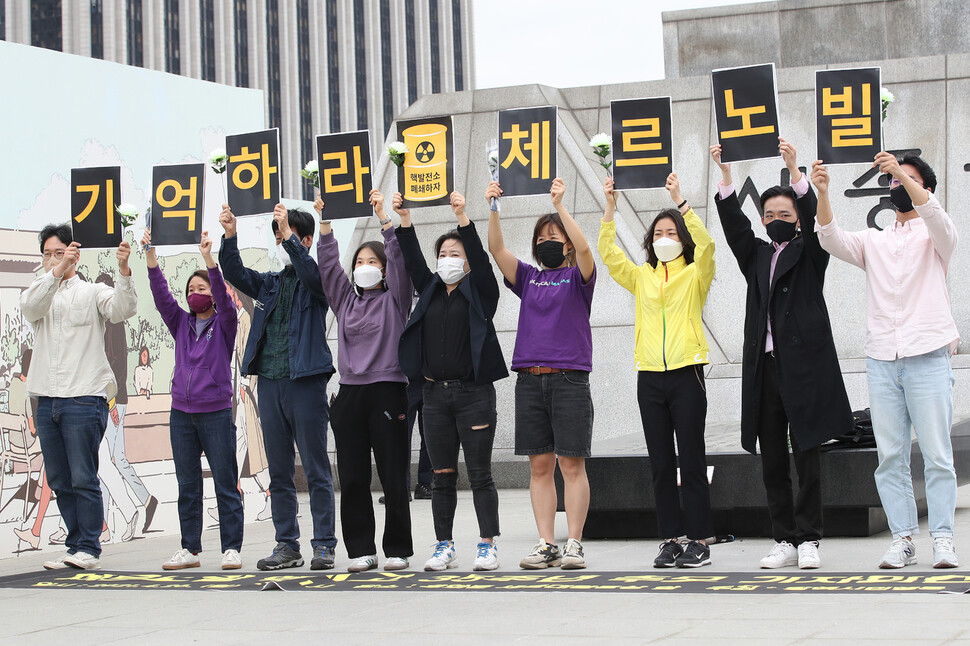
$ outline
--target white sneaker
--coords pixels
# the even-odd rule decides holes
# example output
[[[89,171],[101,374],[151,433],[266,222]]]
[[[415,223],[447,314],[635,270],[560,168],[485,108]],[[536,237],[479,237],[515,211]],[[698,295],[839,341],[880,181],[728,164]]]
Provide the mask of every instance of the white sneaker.
[[[65,558],[70,555],[66,552],[55,559],[44,562],[43,567],[48,570],[54,570],[63,569],[71,567],[65,563]]]
[[[799,552],[792,544],[786,541],[781,541],[774,545],[767,556],[760,560],[760,567],[763,569],[773,569],[785,567],[795,566],[799,564]]]
[[[353,561],[348,567],[348,572],[361,572],[377,568],[377,555],[372,555],[362,556],[355,559]]]
[[[80,552],[65,556],[64,563],[70,566],[78,569],[93,570],[100,569],[100,563],[99,558],[85,552]]]
[[[561,568],[565,570],[572,569],[585,569],[586,565],[583,547],[578,539],[569,538],[564,546],[562,554]]]
[[[198,567],[201,565],[197,555],[192,554],[189,550],[183,548],[178,551],[172,556],[170,560],[162,564],[162,570],[177,570]]]
[[[934,537],[933,542],[933,553],[934,557],[933,568],[941,569],[944,568],[955,568],[959,566],[955,551],[952,537]]]
[[[238,551],[234,549],[224,551],[222,560],[221,569],[226,570],[240,569],[242,565],[241,557]]]
[[[443,571],[447,569],[457,567],[456,554],[453,541],[449,540],[437,542],[432,555],[426,562],[424,566],[424,571]]]
[[[383,570],[390,571],[403,570],[409,568],[409,560],[405,557],[388,557],[386,561]]]
[[[889,549],[882,558],[879,564],[879,568],[886,569],[896,569],[917,563],[915,546],[911,540],[907,538],[901,537],[893,540]]]
[[[497,547],[495,543],[482,542],[478,544],[478,550],[477,555],[473,563],[473,571],[489,571],[496,570],[499,565],[497,553]]]
[[[797,549],[798,557],[798,567],[801,569],[818,569],[821,564],[818,549],[818,541],[805,541],[799,545]]]

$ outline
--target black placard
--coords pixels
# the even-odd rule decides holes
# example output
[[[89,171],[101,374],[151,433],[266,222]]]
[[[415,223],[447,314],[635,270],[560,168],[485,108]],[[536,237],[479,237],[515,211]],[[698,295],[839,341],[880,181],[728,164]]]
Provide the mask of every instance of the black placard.
[[[397,122],[398,137],[407,147],[404,164],[398,168],[398,185],[406,207],[434,206],[450,204],[450,192],[454,189],[454,164],[453,121],[451,116]]]
[[[115,248],[121,243],[123,234],[123,223],[116,209],[121,202],[120,167],[75,168],[71,170],[71,221],[74,241],[78,242],[83,248]]]
[[[229,156],[226,178],[228,194],[228,202],[235,216],[271,214],[276,205],[281,202],[281,174],[279,129],[273,129],[227,136],[226,147]]]
[[[712,80],[717,136],[722,149],[721,162],[728,162],[779,157],[779,126],[774,64],[759,65],[712,71]]]
[[[876,67],[816,71],[815,105],[816,109],[817,157],[828,165],[862,163],[872,163],[876,154],[882,150],[881,87],[881,69]]]
[[[653,98],[611,101],[611,113],[613,174],[616,190],[663,188],[673,167],[672,156],[671,97]]]
[[[353,132],[319,135],[316,139],[318,155],[319,187],[325,206],[325,216],[328,220],[367,217],[374,213],[369,201],[369,194],[372,188],[371,162],[369,134],[367,130]]]
[[[558,114],[557,106],[539,107],[499,111],[499,180],[504,196],[535,195],[549,193],[553,179],[557,176]]]
[[[171,165],[157,165],[153,167],[153,181],[150,224],[153,246],[167,245],[200,244],[201,234],[203,215],[205,163],[190,163]]]

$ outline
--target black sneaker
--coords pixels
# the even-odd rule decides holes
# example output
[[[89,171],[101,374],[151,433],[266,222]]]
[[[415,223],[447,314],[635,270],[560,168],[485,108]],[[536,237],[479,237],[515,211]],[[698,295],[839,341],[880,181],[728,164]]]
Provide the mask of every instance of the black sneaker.
[[[314,554],[310,564],[310,570],[316,570],[333,569],[335,561],[335,552],[334,547],[318,546],[314,548]]]
[[[430,500],[432,497],[432,485],[429,483],[419,483],[415,488],[413,498],[419,500]]]
[[[662,543],[660,547],[660,551],[654,562],[654,568],[667,568],[674,567],[678,558],[685,552],[677,540],[669,540]]]
[[[692,539],[683,554],[677,558],[675,563],[677,568],[695,568],[711,564],[710,551],[710,547]]]
[[[299,567],[303,565],[304,561],[301,554],[287,545],[286,543],[279,542],[274,549],[272,555],[257,562],[257,568],[260,570],[275,570],[294,567]]]

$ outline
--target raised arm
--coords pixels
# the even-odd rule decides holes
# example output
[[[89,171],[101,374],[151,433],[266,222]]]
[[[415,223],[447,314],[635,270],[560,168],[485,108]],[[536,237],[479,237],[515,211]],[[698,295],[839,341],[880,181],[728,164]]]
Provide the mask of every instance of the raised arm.
[[[506,248],[504,241],[499,213],[497,210],[490,210],[488,233],[488,244],[490,252],[501,272],[510,285],[514,285],[518,266],[518,261],[514,254]],[[486,189],[485,199],[491,206],[492,198],[501,197],[502,191],[498,182],[492,181]]]
[[[230,344],[234,343],[237,327],[237,313],[235,305],[229,295],[221,272],[211,254],[212,241],[206,230],[201,236],[200,251],[206,266],[210,284],[210,290],[219,316],[217,320]]]
[[[816,232],[821,248],[830,254],[844,261],[865,269],[864,240],[864,232],[849,233],[843,230],[835,223],[829,197],[829,176],[826,169],[818,159],[813,163],[812,176],[812,182],[818,191],[816,221]]]
[[[432,279],[433,275],[421,250],[417,235],[411,221],[409,210],[403,208],[403,196],[398,191],[392,198],[392,208],[401,218],[401,225],[394,230],[397,238],[403,258],[406,271],[414,287],[418,292],[422,292],[428,283]]]
[[[225,232],[222,241],[219,252],[219,261],[226,279],[237,289],[251,298],[258,299],[260,287],[264,282],[266,275],[248,268],[243,265],[238,248],[238,239],[236,235],[236,220],[231,211],[230,206],[224,203],[219,220]]]
[[[746,272],[755,260],[755,253],[761,243],[754,234],[750,221],[741,209],[737,196],[734,190],[730,165],[721,163],[721,146],[717,144],[710,147],[711,157],[722,171],[722,179],[718,184],[715,196],[715,204],[728,245],[736,259],[742,272]]]
[[[317,265],[299,237],[294,233],[289,225],[288,209],[281,203],[274,208],[274,219],[282,235],[282,247],[289,256],[293,268],[302,286],[316,299],[324,305],[327,305]],[[312,244],[312,234],[310,240]]]
[[[618,284],[631,292],[634,292],[638,271],[636,264],[630,260],[615,242],[616,234],[616,225],[614,220],[615,208],[614,180],[609,176],[604,185],[604,192],[607,204],[601,224],[598,240],[598,251],[611,276]]]
[[[65,274],[79,259],[80,244],[72,241],[65,250],[61,258],[42,276],[34,281],[21,296],[21,311],[26,320],[32,324],[41,320],[49,311],[60,283]]]
[[[149,282],[155,306],[166,326],[172,335],[176,336],[183,317],[184,310],[179,306],[170,291],[168,282],[157,263],[148,267]]]
[[[98,291],[98,307],[100,315],[113,323],[119,323],[135,315],[137,311],[137,298],[130,268],[128,263],[131,251],[128,241],[122,241],[116,251],[119,269],[119,275],[114,288]]]
[[[489,315],[493,315],[499,298],[499,288],[486,253],[474,224],[467,216],[465,212],[465,198],[460,194],[454,191],[451,196],[451,204],[458,222],[458,229],[469,265],[470,271],[470,279],[481,296],[487,308],[491,308],[491,312],[485,312]]]
[[[698,270],[698,275],[702,290],[706,294],[714,278],[715,268],[714,241],[701,220],[693,210],[682,194],[676,173],[671,173],[668,177],[665,186],[673,202],[680,210],[690,234],[695,244],[694,255],[694,263]]]
[[[580,270],[584,284],[590,281],[595,270],[595,262],[592,251],[581,228],[561,202],[565,192],[565,184],[561,178],[555,178],[550,191],[551,200],[553,205],[560,217],[566,230],[565,232],[573,246],[577,263]]]
[[[317,245],[318,268],[323,290],[334,314],[337,315],[345,302],[354,297],[353,288],[349,279],[340,266],[340,255],[338,245],[329,221],[321,219],[320,226],[320,234]],[[314,207],[322,218],[324,203],[318,194]]]

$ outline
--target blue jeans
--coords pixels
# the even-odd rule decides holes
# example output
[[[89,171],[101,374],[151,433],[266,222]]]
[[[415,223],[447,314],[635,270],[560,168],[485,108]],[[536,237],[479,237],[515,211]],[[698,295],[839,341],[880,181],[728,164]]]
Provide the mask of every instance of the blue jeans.
[[[197,554],[202,551],[201,538],[203,526],[203,476],[200,456],[205,453],[213,479],[219,515],[221,546],[223,552],[230,549],[240,551],[243,537],[243,510],[241,497],[237,487],[237,468],[235,456],[236,440],[235,428],[231,416],[231,408],[218,411],[192,414],[172,409],[170,417],[170,436],[179,491],[178,504],[182,548]]]
[[[872,423],[880,462],[875,472],[876,485],[894,537],[908,536],[918,533],[918,516],[913,490],[910,466],[911,426],[915,431],[924,462],[924,473],[930,535],[934,537],[952,537],[957,489],[950,434],[953,414],[953,376],[948,348],[943,348],[926,354],[889,361],[867,358],[867,373]]]
[[[99,558],[101,553],[100,538],[103,523],[101,490],[98,475],[98,448],[104,434],[108,415],[107,401],[98,395],[69,398],[39,397],[36,425],[44,459],[48,484],[56,495],[58,508],[68,532],[65,543],[69,553],[84,552]]]
[[[298,502],[294,480],[295,464],[294,442],[299,452],[309,491],[311,517],[313,529],[312,546],[335,547],[337,542],[335,535],[335,501],[331,469],[327,449],[327,428],[329,417],[326,392],[329,375],[314,375],[293,380],[260,377],[257,384],[258,400],[264,445],[270,477],[270,501],[277,542],[285,543],[295,550],[299,550],[300,527],[297,520]]]

